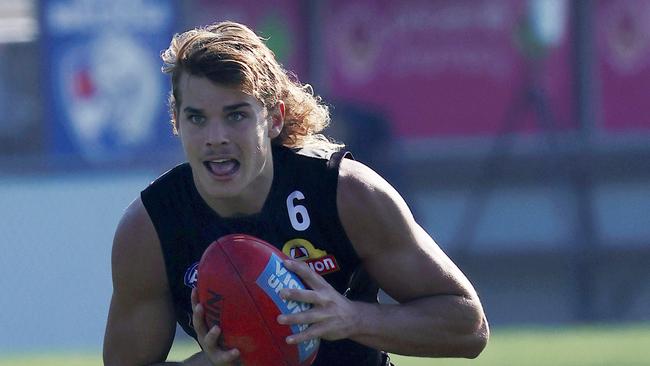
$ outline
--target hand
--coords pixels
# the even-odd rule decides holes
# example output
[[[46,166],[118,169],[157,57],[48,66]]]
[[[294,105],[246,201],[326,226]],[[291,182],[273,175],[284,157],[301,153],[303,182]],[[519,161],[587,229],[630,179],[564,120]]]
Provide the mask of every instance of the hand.
[[[218,340],[222,330],[216,325],[208,330],[205,321],[205,316],[203,306],[199,303],[197,290],[194,288],[191,294],[191,300],[193,311],[193,317],[192,321],[197,335],[197,339],[203,351],[203,353],[214,366],[229,365],[239,357],[239,351],[236,349],[232,349],[227,351],[222,349],[218,346]]]
[[[299,276],[311,289],[293,289],[285,288],[280,291],[280,295],[283,299],[313,304],[311,309],[303,312],[278,316],[278,324],[310,324],[308,328],[302,332],[287,337],[287,343],[294,344],[316,338],[328,340],[336,340],[350,337],[356,329],[359,317],[359,312],[357,303],[351,301],[339,293],[322,277],[310,268],[306,263],[293,260],[284,260],[285,267]]]

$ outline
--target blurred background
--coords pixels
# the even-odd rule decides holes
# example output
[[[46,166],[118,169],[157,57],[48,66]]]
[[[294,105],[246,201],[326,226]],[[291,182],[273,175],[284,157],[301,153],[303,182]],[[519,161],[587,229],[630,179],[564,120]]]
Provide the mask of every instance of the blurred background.
[[[504,326],[648,323],[650,319],[650,13],[650,0],[408,0],[402,1],[374,0],[259,1],[247,0],[0,0],[0,354],[86,348],[99,353],[111,294],[110,255],[113,232],[124,208],[158,175],[183,160],[179,142],[171,133],[166,101],[170,81],[160,72],[160,55],[174,33],[223,19],[245,22],[265,38],[285,67],[314,88],[331,107],[333,121],[328,134],[347,143],[357,158],[383,174],[404,195],[419,221],[476,286],[494,330]]]

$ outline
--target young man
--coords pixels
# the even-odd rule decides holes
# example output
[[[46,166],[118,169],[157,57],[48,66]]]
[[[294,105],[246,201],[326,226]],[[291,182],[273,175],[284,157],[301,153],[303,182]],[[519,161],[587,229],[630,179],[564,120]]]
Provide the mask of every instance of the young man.
[[[387,365],[385,352],[428,357],[476,357],[485,346],[490,331],[477,294],[467,279],[415,220],[400,195],[385,180],[363,164],[344,157],[337,146],[319,134],[329,121],[328,110],[308,87],[290,79],[263,42],[252,31],[239,23],[225,22],[176,35],[163,55],[163,71],[171,75],[172,87],[170,102],[173,128],[180,138],[188,161],[159,177],[128,207],[116,231],[112,255],[113,291],[104,344],[104,364],[121,366],[163,364],[173,341],[176,321],[199,342],[202,350],[181,365],[234,365],[240,352],[218,347],[219,327],[207,329],[202,306],[197,304],[193,276],[202,253],[211,242],[229,233],[244,233],[260,237],[296,258],[305,257],[315,270],[300,260],[287,260],[286,266],[302,278],[312,290],[282,289],[281,297],[313,304],[312,310],[277,318],[281,324],[310,324],[306,330],[287,339],[290,344],[320,337],[321,343],[315,365]],[[377,304],[374,282],[400,303]]]

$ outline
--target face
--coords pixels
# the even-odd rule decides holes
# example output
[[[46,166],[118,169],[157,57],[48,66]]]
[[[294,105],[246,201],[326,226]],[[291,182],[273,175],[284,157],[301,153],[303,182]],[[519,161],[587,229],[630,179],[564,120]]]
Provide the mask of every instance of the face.
[[[282,128],[284,111],[284,106],[281,102],[273,111],[267,111],[259,100],[234,88],[223,86],[204,77],[182,74],[178,85],[181,103],[176,112],[179,134],[188,162],[192,168],[195,185],[202,196],[221,215],[254,213],[260,210],[269,191],[273,177],[273,169],[271,149],[271,139],[278,136]]]

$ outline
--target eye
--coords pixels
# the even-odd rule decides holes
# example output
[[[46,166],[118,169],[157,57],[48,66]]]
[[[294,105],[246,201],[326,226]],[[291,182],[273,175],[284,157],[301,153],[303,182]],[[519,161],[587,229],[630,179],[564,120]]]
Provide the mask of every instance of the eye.
[[[193,124],[197,125],[201,125],[205,123],[205,119],[206,120],[204,116],[196,114],[192,114],[187,116],[187,120]]]
[[[236,111],[229,114],[228,115],[228,120],[237,122],[242,120],[246,118],[247,116],[245,112],[240,111]]]

